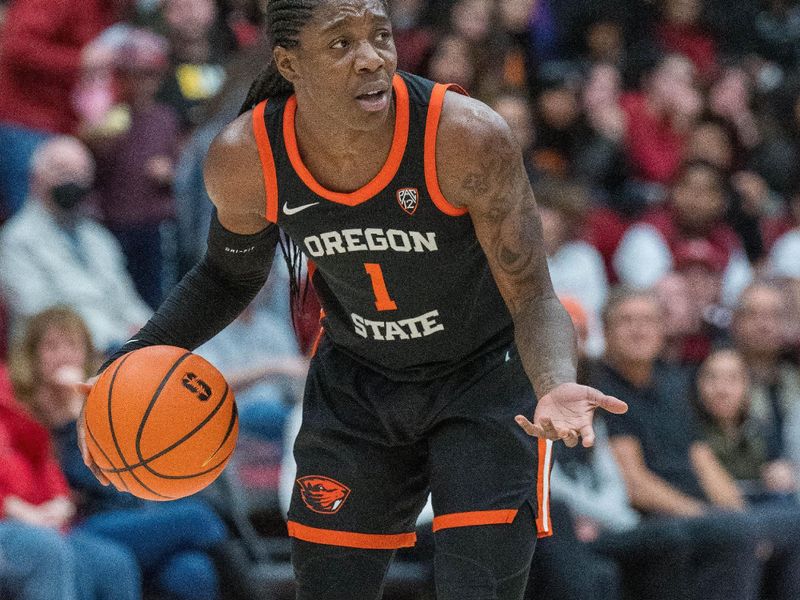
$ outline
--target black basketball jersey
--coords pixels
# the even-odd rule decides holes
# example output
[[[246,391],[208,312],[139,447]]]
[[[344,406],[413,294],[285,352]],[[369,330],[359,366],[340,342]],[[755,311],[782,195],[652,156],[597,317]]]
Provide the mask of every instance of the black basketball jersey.
[[[452,87],[400,72],[393,79],[396,119],[393,142],[386,164],[372,181],[353,193],[337,193],[322,187],[304,165],[297,146],[294,122],[297,104],[294,96],[262,102],[254,109],[253,124],[265,178],[268,220],[279,225],[310,259],[313,285],[323,308],[322,324],[326,335],[339,347],[382,370],[404,373],[441,372],[476,354],[509,342],[513,332],[511,317],[493,279],[467,210],[455,207],[442,196],[436,173],[436,137],[445,91]]]

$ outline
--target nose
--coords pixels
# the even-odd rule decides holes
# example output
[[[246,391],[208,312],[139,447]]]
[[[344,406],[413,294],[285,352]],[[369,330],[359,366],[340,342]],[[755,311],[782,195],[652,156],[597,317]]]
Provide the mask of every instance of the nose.
[[[372,73],[383,67],[385,62],[382,56],[378,53],[370,42],[366,41],[362,41],[358,46],[355,56],[355,68],[358,73]]]

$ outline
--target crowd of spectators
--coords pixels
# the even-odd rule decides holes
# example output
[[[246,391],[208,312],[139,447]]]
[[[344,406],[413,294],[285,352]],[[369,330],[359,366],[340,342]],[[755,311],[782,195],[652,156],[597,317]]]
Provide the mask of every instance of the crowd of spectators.
[[[800,2],[789,0],[389,0],[401,69],[460,85],[503,115],[517,137],[541,213],[546,252],[554,286],[571,314],[580,338],[580,379],[630,403],[629,414],[600,423],[596,447],[557,452],[552,485],[555,536],[540,542],[532,569],[530,598],[666,598],[792,599],[800,594]],[[97,358],[128,338],[202,254],[211,208],[202,180],[203,157],[215,134],[235,116],[248,87],[269,58],[262,0],[0,0],[0,593],[26,598],[139,598],[142,590],[169,598],[217,598],[223,592],[211,560],[229,532],[212,507],[200,499],[151,507],[102,487],[86,472],[71,440],[79,402],[68,383],[89,373]],[[313,301],[289,311],[286,270],[277,266],[268,287],[231,327],[198,351],[220,366],[238,394],[244,435],[279,446],[300,390],[318,310]]]

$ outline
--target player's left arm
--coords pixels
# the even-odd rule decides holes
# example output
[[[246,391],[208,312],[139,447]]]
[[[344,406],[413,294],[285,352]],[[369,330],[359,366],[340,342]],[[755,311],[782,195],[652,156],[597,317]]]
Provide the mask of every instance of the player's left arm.
[[[481,102],[449,91],[445,98],[437,140],[437,169],[442,194],[454,205],[468,208],[479,241],[487,257],[492,274],[513,318],[516,342],[521,359],[539,400],[533,422],[521,415],[517,421],[529,434],[552,439],[564,439],[569,446],[575,445],[580,435],[587,446],[593,444],[592,415],[598,407],[617,413],[626,411],[626,404],[594,389],[576,384],[576,346],[572,321],[553,291],[544,251],[542,228],[536,203],[516,140],[505,121]]]

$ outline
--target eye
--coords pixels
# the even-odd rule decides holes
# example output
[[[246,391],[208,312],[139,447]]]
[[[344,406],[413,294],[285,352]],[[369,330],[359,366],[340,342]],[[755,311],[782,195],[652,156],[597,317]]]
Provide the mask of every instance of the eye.
[[[383,42],[387,42],[391,40],[392,36],[391,32],[387,30],[380,30],[377,35],[377,37],[378,41]]]
[[[331,44],[330,48],[335,49],[344,49],[348,48],[350,44],[348,40],[343,38],[340,38],[336,40]]]

